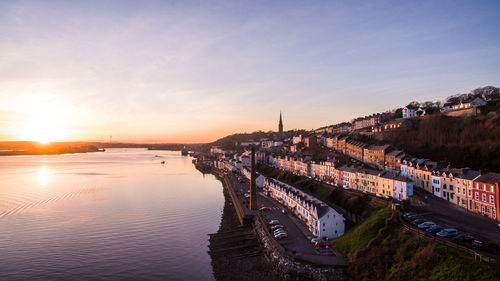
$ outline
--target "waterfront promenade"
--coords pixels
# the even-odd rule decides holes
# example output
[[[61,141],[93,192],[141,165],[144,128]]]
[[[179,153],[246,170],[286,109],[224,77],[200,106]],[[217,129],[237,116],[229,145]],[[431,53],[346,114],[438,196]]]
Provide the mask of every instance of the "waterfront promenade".
[[[280,203],[266,196],[262,192],[258,192],[257,198],[258,208],[265,207],[270,207],[270,211],[263,212],[255,210],[249,210],[247,200],[244,195],[249,189],[249,185],[241,181],[234,173],[217,170],[216,173],[225,180],[229,184],[228,189],[232,189],[238,201],[232,203],[241,207],[243,216],[248,219],[251,216],[261,215],[265,217],[269,220],[279,220],[280,224],[284,225],[288,232],[288,238],[277,241],[286,251],[291,256],[293,251],[295,257],[300,257],[300,260],[314,264],[322,265],[341,266],[347,266],[347,262],[336,250],[329,248],[320,248],[319,254],[311,242],[312,235],[301,221],[288,212],[284,214],[280,211],[284,208]]]

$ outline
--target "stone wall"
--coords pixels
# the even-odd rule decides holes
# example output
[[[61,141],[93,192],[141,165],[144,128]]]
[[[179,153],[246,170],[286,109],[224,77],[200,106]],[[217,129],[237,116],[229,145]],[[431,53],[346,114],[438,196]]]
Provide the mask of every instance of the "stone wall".
[[[266,255],[275,271],[279,276],[281,280],[311,280],[324,281],[349,280],[345,270],[348,268],[341,266],[319,266],[300,261],[293,257],[286,254],[282,247],[269,234],[263,222],[257,218],[254,221],[254,229]]]

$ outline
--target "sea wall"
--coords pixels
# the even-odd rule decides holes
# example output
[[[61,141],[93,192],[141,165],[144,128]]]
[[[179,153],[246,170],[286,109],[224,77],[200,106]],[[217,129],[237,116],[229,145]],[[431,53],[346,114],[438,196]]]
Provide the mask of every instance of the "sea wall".
[[[309,280],[326,281],[349,280],[346,271],[347,268],[343,266],[320,266],[308,263],[300,260],[287,254],[279,243],[270,236],[262,220],[256,217],[253,223],[257,237],[262,245],[265,254],[273,268],[280,278],[280,280]]]

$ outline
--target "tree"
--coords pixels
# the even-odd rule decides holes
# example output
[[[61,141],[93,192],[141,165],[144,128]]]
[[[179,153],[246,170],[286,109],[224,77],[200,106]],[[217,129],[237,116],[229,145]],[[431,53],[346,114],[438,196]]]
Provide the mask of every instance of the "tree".
[[[411,208],[411,203],[409,199],[405,199],[407,200],[402,200],[401,203],[401,207],[404,212],[410,212]]]

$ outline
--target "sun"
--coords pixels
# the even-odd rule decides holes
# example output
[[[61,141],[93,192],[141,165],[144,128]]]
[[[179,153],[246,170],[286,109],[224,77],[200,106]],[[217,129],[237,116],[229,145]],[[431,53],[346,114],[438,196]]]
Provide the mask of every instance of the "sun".
[[[44,144],[51,142],[63,141],[67,136],[67,130],[61,127],[58,123],[54,121],[44,120],[38,120],[27,123],[20,126],[19,131],[20,139],[28,141],[35,141]]]

